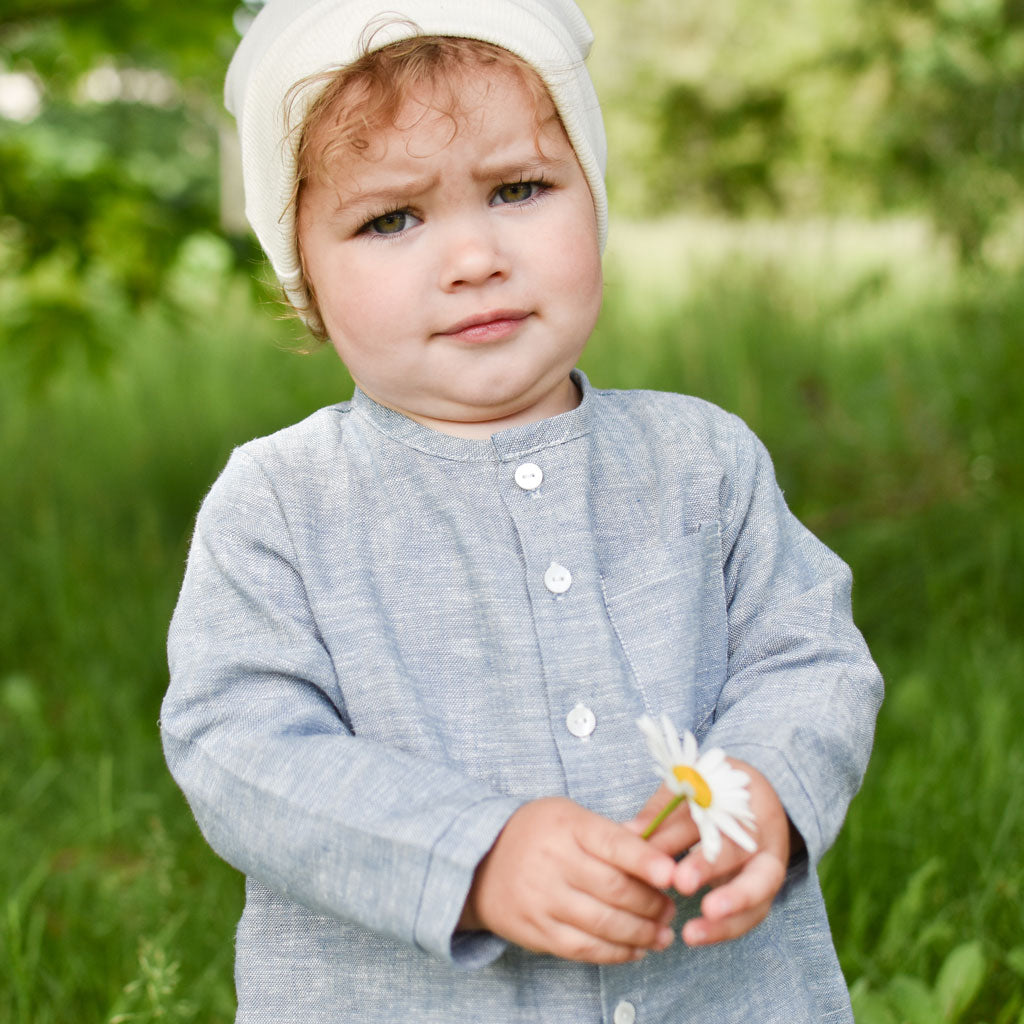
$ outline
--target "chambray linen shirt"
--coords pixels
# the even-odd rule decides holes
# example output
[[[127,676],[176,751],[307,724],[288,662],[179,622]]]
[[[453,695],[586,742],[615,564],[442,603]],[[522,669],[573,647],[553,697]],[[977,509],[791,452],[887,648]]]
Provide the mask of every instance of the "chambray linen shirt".
[[[248,876],[235,962],[240,1022],[419,1024],[767,1024],[818,1024],[853,1020],[813,866],[835,836],[867,763],[882,683],[850,615],[848,569],[787,511],[766,452],[741,421],[700,400],[666,393],[595,390],[577,373],[584,400],[575,410],[478,441],[437,434],[356,392],[353,399],[236,450],[202,506],[170,638],[171,685],[161,712],[166,758],[212,848]],[[767,919],[740,940],[693,950],[680,943],[631,964],[600,967],[527,952],[489,934],[454,931],[476,867],[515,808],[534,798],[561,794],[617,821],[632,817],[658,785],[635,719],[661,713],[765,773],[806,843]],[[676,925],[696,913],[696,901],[681,900]]]

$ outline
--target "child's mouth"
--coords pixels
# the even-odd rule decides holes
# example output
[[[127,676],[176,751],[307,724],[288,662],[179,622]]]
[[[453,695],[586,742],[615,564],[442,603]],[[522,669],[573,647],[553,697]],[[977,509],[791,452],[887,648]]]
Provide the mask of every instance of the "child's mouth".
[[[456,323],[439,334],[468,342],[479,342],[500,340],[510,336],[516,332],[530,315],[528,311],[516,309],[510,310],[497,310],[470,317]]]

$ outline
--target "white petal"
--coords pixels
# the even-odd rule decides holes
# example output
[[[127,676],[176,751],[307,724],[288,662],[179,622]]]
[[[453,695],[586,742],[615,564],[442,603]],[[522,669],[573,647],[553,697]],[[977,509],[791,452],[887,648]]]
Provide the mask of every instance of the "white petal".
[[[710,748],[701,754],[695,763],[696,770],[707,779],[716,773],[729,769],[725,759],[725,754],[722,748]]]
[[[671,770],[666,771],[655,766],[653,773],[670,791],[677,795],[683,792],[683,788],[684,784],[679,781]]]
[[[649,751],[651,755],[663,771],[671,769],[671,756],[663,735],[658,723],[650,716],[644,715],[635,722],[643,734]]]
[[[683,736],[683,744],[680,752],[683,763],[692,766],[696,764],[698,757],[698,745],[695,737],[689,730],[685,730]]]
[[[738,845],[749,852],[755,852],[757,848],[756,841],[740,827],[731,815],[711,810],[710,814],[718,829],[726,835]]]
[[[754,824],[756,819],[747,802],[742,798],[744,794],[734,794],[732,799],[714,799],[710,808],[717,812],[727,815],[748,827]]]
[[[690,806],[691,814],[699,831],[701,846],[705,860],[710,864],[716,860],[721,850],[722,844],[721,836],[715,822],[706,810],[691,802]]]
[[[669,717],[663,713],[657,720],[646,714],[636,721],[645,738],[648,749],[656,763],[655,774],[662,779],[673,793],[688,795],[691,813],[700,834],[700,844],[708,863],[717,859],[723,844],[723,833],[739,846],[752,852],[757,848],[755,841],[743,828],[756,832],[756,821],[749,805],[748,775],[730,764],[723,750],[713,747],[701,754],[695,736],[685,729],[681,738]],[[710,808],[700,807],[693,798],[692,787],[676,778],[673,768],[679,765],[692,766],[706,781],[711,794]]]
[[[646,714],[636,719],[636,724],[643,734],[645,739],[649,745],[661,741],[660,731],[656,722],[651,716]]]
[[[717,813],[726,815],[732,820],[736,821],[738,825],[756,831],[756,818],[750,810],[745,808],[740,808],[732,811],[722,807],[712,807],[711,809]]]
[[[652,725],[656,726],[655,720],[649,714],[645,714],[636,719],[637,726],[646,734],[651,730]]]
[[[712,787],[722,794],[747,793],[747,784],[745,780],[736,778],[739,773],[732,773],[723,767],[717,771],[705,775]]]
[[[686,760],[683,748],[680,743],[679,735],[671,720],[666,714],[662,714],[660,719],[664,733],[667,748],[674,764],[684,764],[691,763]]]

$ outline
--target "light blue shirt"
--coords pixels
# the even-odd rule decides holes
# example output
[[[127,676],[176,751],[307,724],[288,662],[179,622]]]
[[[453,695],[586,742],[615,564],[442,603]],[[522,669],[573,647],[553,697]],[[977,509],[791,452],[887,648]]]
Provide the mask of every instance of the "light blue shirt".
[[[171,680],[161,719],[166,758],[212,848],[247,876],[245,910],[237,932],[238,1022],[420,1024],[766,1024],[820,1024],[853,1020],[813,867],[835,836],[867,763],[882,682],[850,615],[848,568],[790,515],[766,451],[740,420],[698,399],[663,393],[595,390],[577,373],[584,400],[574,411],[477,441],[435,433],[362,395],[236,450],[202,506],[169,641]],[[680,942],[629,965],[600,967],[529,953],[488,933],[454,933],[475,868],[514,809],[532,798],[562,794],[617,821],[631,818],[658,785],[635,719],[663,712],[700,739],[752,764],[768,778],[807,845],[766,920],[738,941],[694,950]],[[680,900],[677,924],[695,914],[695,901]]]

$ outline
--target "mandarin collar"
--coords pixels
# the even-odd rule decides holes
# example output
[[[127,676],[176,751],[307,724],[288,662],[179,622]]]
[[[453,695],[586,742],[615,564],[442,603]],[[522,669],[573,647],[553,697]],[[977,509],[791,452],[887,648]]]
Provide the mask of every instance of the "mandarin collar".
[[[585,374],[577,368],[570,375],[582,394],[581,402],[576,408],[556,416],[502,430],[485,439],[470,439],[447,434],[424,425],[391,408],[381,405],[357,387],[354,392],[351,404],[352,410],[375,429],[401,445],[433,456],[456,461],[488,461],[512,459],[581,437],[589,432],[593,402],[592,388]]]

